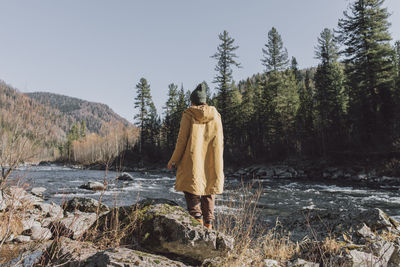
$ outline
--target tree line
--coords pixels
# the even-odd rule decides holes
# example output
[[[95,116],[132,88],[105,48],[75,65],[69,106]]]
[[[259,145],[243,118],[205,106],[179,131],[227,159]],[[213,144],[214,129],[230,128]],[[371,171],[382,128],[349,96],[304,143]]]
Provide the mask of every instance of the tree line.
[[[300,70],[295,56],[290,58],[277,29],[272,27],[267,36],[267,41],[262,49],[261,63],[265,71],[238,82],[233,81],[233,69],[241,67],[237,53],[239,47],[226,30],[218,36],[220,43],[215,54],[211,56],[217,61],[215,69],[216,73],[214,81],[216,92],[211,96],[209,85],[207,104],[216,106],[221,115],[224,129],[225,158],[230,164],[249,161],[280,160],[290,157],[314,157],[329,156],[346,151],[367,153],[374,152],[388,152],[394,150],[400,133],[400,41],[391,44],[392,38],[389,32],[388,11],[383,6],[384,0],[354,0],[343,14],[336,29],[324,28],[316,41],[315,56],[319,61],[318,67]],[[168,99],[163,108],[163,120],[158,114],[151,97],[150,86],[146,79],[142,78],[136,86],[135,108],[139,109],[134,118],[140,130],[140,138],[134,149],[143,160],[157,161],[167,159],[173,151],[179,129],[179,124],[183,111],[190,106],[190,91],[186,91],[172,82],[168,87]]]

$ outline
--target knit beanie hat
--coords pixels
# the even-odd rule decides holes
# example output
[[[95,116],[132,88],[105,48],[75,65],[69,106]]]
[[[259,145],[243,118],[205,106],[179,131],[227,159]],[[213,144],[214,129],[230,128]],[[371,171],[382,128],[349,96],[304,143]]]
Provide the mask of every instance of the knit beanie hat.
[[[206,88],[204,84],[202,83],[201,82],[191,94],[190,99],[195,105],[198,105],[202,103],[206,103]]]

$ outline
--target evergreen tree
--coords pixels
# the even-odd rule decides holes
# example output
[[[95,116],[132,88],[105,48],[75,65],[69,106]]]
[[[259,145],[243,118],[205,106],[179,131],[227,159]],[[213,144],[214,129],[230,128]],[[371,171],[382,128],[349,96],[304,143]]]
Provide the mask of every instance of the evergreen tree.
[[[282,72],[283,73],[275,73],[278,75],[276,99],[276,112],[278,116],[277,126],[278,126],[276,130],[278,135],[276,139],[280,141],[286,150],[286,156],[291,150],[295,148],[296,144],[295,126],[296,118],[296,114],[299,107],[299,100],[298,87],[297,82],[293,73],[291,72],[286,73]]]
[[[262,64],[266,67],[266,72],[273,71],[278,71],[283,70],[287,67],[288,61],[288,56],[287,49],[283,47],[283,43],[280,35],[277,31],[273,26],[272,28],[268,33],[268,40],[265,45],[265,49],[262,49],[263,55]]]
[[[294,57],[292,57],[291,62],[291,66],[290,68],[293,73],[294,73],[295,77],[298,82],[302,81],[303,77],[302,73],[301,72],[298,68],[298,64],[296,58]]]
[[[325,28],[321,33],[319,38],[318,36],[318,44],[315,48],[315,52],[316,58],[320,60],[322,65],[329,65],[329,64],[337,61],[339,53],[339,49],[333,33],[331,29]]]
[[[186,95],[183,87],[182,86],[178,93],[177,114],[178,112],[179,116],[183,116],[182,115],[185,110],[187,106],[187,104]]]
[[[149,154],[150,158],[150,159],[154,160],[158,155],[157,155],[160,148],[160,144],[161,136],[160,137],[161,122],[159,117],[157,113],[157,110],[150,96],[149,103],[148,111],[148,115],[145,120],[144,127],[143,143],[148,150],[147,154]]]
[[[78,123],[73,123],[67,135],[67,141],[65,147],[66,156],[69,161],[71,160],[72,150],[72,145],[73,141],[79,140],[81,137],[80,131],[80,127]]]
[[[221,115],[224,129],[226,125],[226,116],[228,112],[229,99],[230,89],[231,91],[230,85],[232,81],[232,66],[240,68],[240,64],[234,59],[238,58],[234,52],[239,47],[234,45],[234,39],[230,37],[226,30],[218,36],[221,43],[217,48],[217,52],[211,57],[217,60],[217,64],[214,71],[217,71],[217,75],[215,77],[213,82],[217,84],[218,95],[217,96],[217,107]]]
[[[145,125],[149,115],[149,108],[151,104],[150,86],[145,78],[141,78],[138,84],[136,85],[137,93],[134,104],[134,108],[139,110],[139,111],[134,117],[135,123],[140,129],[139,152],[142,156],[142,146],[145,139]]]
[[[190,101],[191,91],[189,90],[187,90],[185,94],[185,108],[189,108],[191,105],[191,99]]]
[[[393,115],[393,105],[392,98],[393,82],[391,74],[393,66],[391,60],[392,50],[389,43],[391,39],[388,29],[390,25],[388,21],[389,14],[386,8],[382,7],[384,0],[356,0],[351,4],[349,12],[344,12],[344,18],[339,20],[339,38],[343,43],[345,47],[344,51],[346,67],[346,72],[348,75],[348,82],[350,101],[350,113],[351,119],[354,124],[355,132],[352,133],[355,140],[361,140],[360,146],[364,147],[374,145],[383,144],[388,140],[387,136]]]
[[[176,133],[176,128],[179,128],[179,122],[177,123],[179,117],[177,113],[178,101],[178,86],[172,83],[168,87],[168,98],[164,108],[164,113],[165,117],[164,118],[163,129],[165,146],[167,149],[168,155],[174,149],[174,145],[177,138]]]
[[[224,130],[224,135],[227,136],[230,141],[227,147],[228,152],[235,157],[240,151],[234,151],[233,148],[239,149],[239,147],[241,136],[242,135],[241,131],[242,115],[240,111],[240,107],[242,99],[242,96],[234,82],[230,86],[231,90],[229,92],[228,101],[228,109],[226,114],[227,118],[225,118],[226,126]],[[236,160],[238,157],[236,156]]]
[[[206,95],[207,99],[206,97],[207,100],[206,101],[208,105],[212,105],[212,103],[211,90],[206,81],[201,82],[203,83],[206,89]]]
[[[257,108],[256,104],[257,102],[256,87],[257,85],[248,78],[245,82],[244,86],[244,90],[241,103],[240,112],[242,120],[241,127],[242,145],[240,146],[244,148],[243,151],[247,157],[254,158],[256,150],[256,146],[261,144],[257,141],[257,128],[256,112]]]
[[[317,70],[314,78],[316,91],[315,97],[317,113],[317,125],[321,143],[322,151],[325,155],[329,145],[337,149],[339,144],[343,144],[343,140],[341,138],[341,133],[344,121],[344,116],[346,109],[346,96],[344,90],[344,74],[343,67],[337,62],[338,54],[338,50],[337,45],[333,37],[333,32],[325,27],[318,39],[318,44],[315,53],[317,58],[321,61],[317,68]]]
[[[314,147],[314,141],[313,137],[314,127],[314,110],[313,91],[310,70],[306,70],[304,81],[301,85],[299,92],[299,108],[297,112],[297,123],[296,130],[300,141],[298,149],[300,153],[311,153],[313,152],[311,148]]]
[[[86,123],[86,121],[84,120],[81,121],[80,130],[80,137],[82,138],[86,137],[87,128]]]

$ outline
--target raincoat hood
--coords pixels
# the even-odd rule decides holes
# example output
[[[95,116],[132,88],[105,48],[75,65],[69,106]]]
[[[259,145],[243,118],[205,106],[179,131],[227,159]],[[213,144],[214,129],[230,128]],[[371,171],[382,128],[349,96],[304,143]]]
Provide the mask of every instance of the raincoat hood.
[[[195,120],[200,122],[202,123],[206,123],[215,119],[217,115],[217,113],[215,107],[204,104],[205,105],[192,106],[188,108],[185,112],[195,119]]]

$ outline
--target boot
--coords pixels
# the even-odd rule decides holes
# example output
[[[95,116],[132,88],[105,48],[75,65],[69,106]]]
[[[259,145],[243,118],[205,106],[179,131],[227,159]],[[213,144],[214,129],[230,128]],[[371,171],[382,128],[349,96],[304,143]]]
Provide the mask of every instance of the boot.
[[[201,224],[203,224],[203,221],[202,216],[193,216],[193,218]]]
[[[211,230],[212,229],[213,229],[212,221],[205,221],[204,223],[204,227],[205,227]]]

